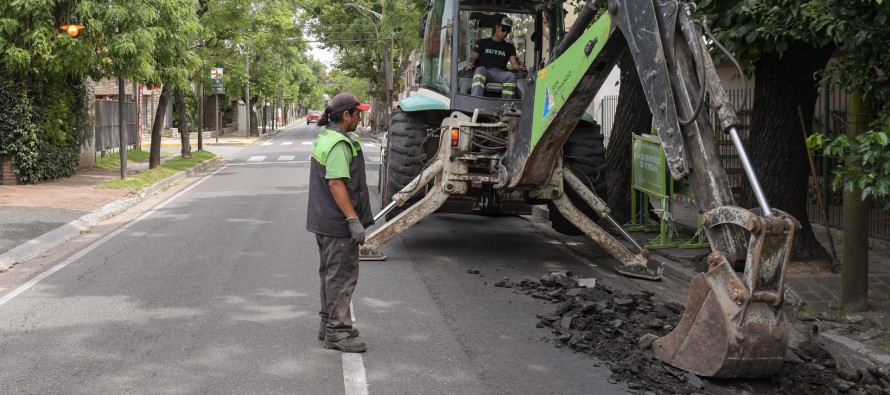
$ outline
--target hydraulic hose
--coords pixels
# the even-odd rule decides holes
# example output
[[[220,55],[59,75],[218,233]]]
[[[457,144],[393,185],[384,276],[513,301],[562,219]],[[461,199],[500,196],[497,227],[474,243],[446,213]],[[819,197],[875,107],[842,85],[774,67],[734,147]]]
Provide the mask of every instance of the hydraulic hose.
[[[557,58],[577,40],[587,28],[596,16],[599,10],[598,0],[587,0],[585,4],[574,23],[559,45],[555,50],[551,59],[551,62]]]

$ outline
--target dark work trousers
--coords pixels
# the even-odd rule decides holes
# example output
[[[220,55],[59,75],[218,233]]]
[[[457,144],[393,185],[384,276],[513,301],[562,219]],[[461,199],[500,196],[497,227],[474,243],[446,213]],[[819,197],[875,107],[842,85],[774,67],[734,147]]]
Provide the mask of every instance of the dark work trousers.
[[[480,66],[475,69],[473,81],[471,88],[471,95],[476,96],[483,96],[486,83],[502,83],[502,99],[512,99],[516,97],[517,83],[517,79],[515,74],[511,72],[492,68],[488,69],[484,67]]]
[[[353,323],[351,317],[350,303],[357,281],[359,273],[359,246],[351,243],[349,237],[339,237],[316,234],[320,258],[320,265],[319,269],[321,309],[319,313],[321,320],[320,330],[324,331],[326,341],[338,341],[349,336],[348,332],[352,327]]]

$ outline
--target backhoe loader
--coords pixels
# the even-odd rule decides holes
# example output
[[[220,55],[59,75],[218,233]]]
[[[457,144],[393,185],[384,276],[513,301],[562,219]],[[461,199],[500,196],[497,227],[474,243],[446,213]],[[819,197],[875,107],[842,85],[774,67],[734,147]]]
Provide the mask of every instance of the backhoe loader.
[[[420,90],[401,101],[393,113],[380,177],[384,208],[375,219],[386,216],[389,220],[371,233],[362,248],[363,260],[385,259],[378,248],[437,210],[489,213],[524,213],[534,204],[549,204],[554,229],[586,234],[622,263],[617,268],[624,275],[651,280],[660,280],[661,270],[649,260],[649,253],[623,232],[624,244],[598,225],[603,219],[622,232],[599,195],[603,193],[605,164],[602,133],[585,111],[623,51],[631,51],[672,178],[686,182],[692,190],[711,248],[708,271],[693,278],[684,314],[673,332],[652,342],[653,353],[662,361],[705,377],[762,377],[774,374],[782,366],[788,342],[788,322],[783,310],[784,275],[798,221],[768,204],[742,146],[738,120],[714,68],[693,4],[669,0],[617,0],[585,2],[570,30],[563,27],[564,8],[561,0],[430,0],[420,30],[424,43],[421,53]],[[502,99],[498,84],[487,84],[483,96],[470,96],[470,77],[464,71],[474,41],[483,37],[504,15],[513,19],[518,58],[529,65],[527,73],[517,70],[519,98]],[[716,112],[720,127],[731,136],[760,207],[750,210],[735,206],[728,179],[719,159],[709,112]]]

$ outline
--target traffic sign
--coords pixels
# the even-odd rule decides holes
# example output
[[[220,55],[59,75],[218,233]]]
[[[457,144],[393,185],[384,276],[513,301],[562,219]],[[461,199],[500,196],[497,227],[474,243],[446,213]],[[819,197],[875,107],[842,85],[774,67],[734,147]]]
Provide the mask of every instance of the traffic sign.
[[[210,81],[211,90],[216,94],[225,94],[225,89],[223,79],[224,72],[223,68],[211,68]]]

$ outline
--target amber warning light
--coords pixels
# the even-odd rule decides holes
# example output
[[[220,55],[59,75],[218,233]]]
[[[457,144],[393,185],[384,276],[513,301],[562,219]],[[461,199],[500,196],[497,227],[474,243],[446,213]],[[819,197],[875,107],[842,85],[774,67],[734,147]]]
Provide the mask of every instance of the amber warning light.
[[[458,147],[459,134],[459,130],[458,128],[455,128],[451,129],[451,147],[455,148]]]

